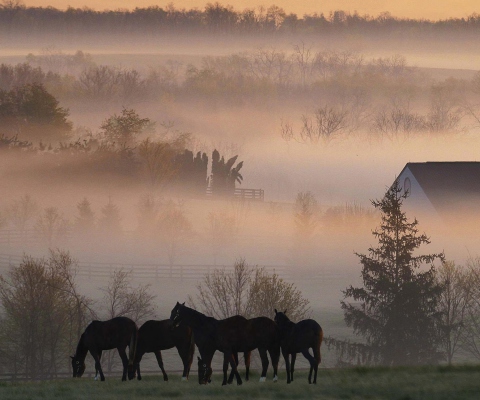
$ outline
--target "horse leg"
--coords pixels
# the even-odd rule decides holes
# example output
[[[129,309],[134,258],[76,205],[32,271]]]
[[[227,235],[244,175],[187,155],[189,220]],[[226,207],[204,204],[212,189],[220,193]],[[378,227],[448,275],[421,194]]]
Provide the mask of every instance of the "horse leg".
[[[309,361],[310,365],[310,369],[308,379],[309,384],[311,384],[312,373],[315,369],[315,372],[318,368],[318,366],[314,357],[309,353],[308,349],[306,349],[302,351],[302,353],[307,360]],[[316,383],[316,380],[313,382]]]
[[[250,380],[249,379],[249,371],[251,360],[251,351],[249,351],[244,353],[244,357],[246,370],[246,381]]]
[[[235,361],[234,357],[231,356],[230,359],[230,363],[233,370],[234,368],[235,375],[237,379],[237,385],[242,385],[242,380],[237,368],[237,364]],[[237,355],[237,361],[238,359],[238,353]]]
[[[122,361],[123,367],[122,381],[126,381],[127,379],[128,363],[129,363],[127,354],[126,353],[125,348],[120,348],[120,346],[117,350]]]
[[[282,354],[284,358],[285,362],[285,364],[287,375],[287,384],[289,384],[291,383],[290,374],[290,365],[289,356],[288,352],[287,352],[282,349]]]
[[[261,376],[259,382],[265,382],[266,380],[266,376],[269,363],[268,356],[267,358],[267,353],[266,349],[262,348],[260,348],[258,349],[260,356],[262,365],[262,369]]]
[[[272,364],[273,368],[273,382],[277,382],[278,380],[278,366],[280,354],[280,347],[275,346],[275,347],[268,350]]]
[[[155,356],[156,356],[157,362],[162,372],[164,381],[168,381],[168,377],[166,373],[164,368],[163,361],[160,350],[158,350],[154,352]]]
[[[235,376],[235,373],[232,367],[227,383],[231,385]],[[239,362],[238,359],[238,353],[236,352],[231,355],[235,358],[234,359],[238,369]]]
[[[96,372],[95,380],[98,380],[97,375],[100,374],[100,377],[101,381],[105,381],[105,378],[102,370],[100,361],[102,353],[102,351],[97,352],[93,351],[95,352],[90,351],[91,354],[94,359]]]
[[[138,350],[135,358],[134,370],[136,370],[137,376],[137,380],[142,380],[140,368],[140,363],[143,356],[143,353],[139,353]]]
[[[232,363],[229,359],[229,358],[233,358],[233,355],[230,353],[225,352],[224,354],[223,367],[223,372],[224,378],[223,376],[222,386],[226,385],[227,383],[227,376],[228,364],[229,362],[233,364],[235,363],[234,359]],[[234,367],[235,366],[232,366],[232,372]]]
[[[181,380],[184,381],[188,380],[189,372],[191,364],[193,357],[193,352],[190,357],[190,355],[189,350],[191,349],[182,347],[177,347],[177,350],[183,364],[183,371]]]
[[[294,379],[293,374],[294,376],[294,368],[296,360],[296,353],[292,353],[291,358],[291,379],[292,383]]]

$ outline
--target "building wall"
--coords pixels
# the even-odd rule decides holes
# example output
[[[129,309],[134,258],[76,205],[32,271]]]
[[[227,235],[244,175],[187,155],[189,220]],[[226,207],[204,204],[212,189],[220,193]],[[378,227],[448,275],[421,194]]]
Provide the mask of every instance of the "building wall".
[[[424,192],[422,188],[408,167],[405,168],[397,179],[401,188],[405,189],[406,180],[410,180],[410,185],[409,196],[404,201],[404,209],[410,219],[417,218],[420,222],[427,220],[430,222],[434,222],[441,223],[441,219],[439,215]]]

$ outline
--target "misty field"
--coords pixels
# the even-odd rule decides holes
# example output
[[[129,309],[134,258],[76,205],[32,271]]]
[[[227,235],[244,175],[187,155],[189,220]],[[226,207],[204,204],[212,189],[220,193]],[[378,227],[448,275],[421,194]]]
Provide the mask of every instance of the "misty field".
[[[269,379],[264,385],[257,382],[258,377],[254,374],[252,380],[239,387],[235,385],[220,387],[221,375],[214,376],[213,383],[208,386],[199,386],[196,381],[196,373],[192,374],[189,382],[181,382],[178,376],[172,376],[168,383],[162,381],[160,376],[149,376],[140,381],[120,382],[118,378],[108,378],[104,383],[90,379],[70,379],[42,382],[16,383],[0,382],[0,396],[3,400],[26,399],[105,399],[189,398],[194,397],[198,399],[226,398],[241,399],[247,398],[266,399],[308,399],[312,398],[333,399],[413,399],[417,400],[428,399],[477,399],[480,388],[480,367],[472,366],[459,367],[377,368],[368,368],[333,370],[319,370],[318,385],[308,385],[305,370],[296,372],[295,381],[290,385],[286,386],[284,372],[280,374],[280,381],[274,385]]]

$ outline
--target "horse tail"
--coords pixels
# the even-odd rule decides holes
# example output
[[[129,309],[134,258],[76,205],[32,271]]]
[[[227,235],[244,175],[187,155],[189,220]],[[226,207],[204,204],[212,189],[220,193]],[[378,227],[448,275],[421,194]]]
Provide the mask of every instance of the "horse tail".
[[[315,332],[316,339],[313,350],[314,354],[314,358],[319,362],[317,363],[321,363],[321,354],[320,349],[323,339],[323,331],[322,329],[319,325],[317,330]]]
[[[138,334],[138,328],[135,323],[135,325],[131,336],[129,347],[129,366],[131,367],[133,366],[136,353]]]
[[[189,346],[190,357],[189,361],[190,365],[192,364],[194,356],[195,348],[195,343],[193,330],[191,331],[190,340],[190,348]]]

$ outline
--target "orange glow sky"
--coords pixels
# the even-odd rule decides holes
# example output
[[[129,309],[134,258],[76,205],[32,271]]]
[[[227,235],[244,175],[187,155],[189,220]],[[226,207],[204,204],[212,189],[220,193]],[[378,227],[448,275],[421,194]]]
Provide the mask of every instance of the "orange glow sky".
[[[475,12],[480,12],[480,0],[474,0],[341,0],[278,0],[266,2],[259,0],[228,0],[219,2],[224,5],[229,4],[239,11],[248,8],[256,8],[262,5],[267,7],[273,4],[283,8],[287,12],[294,12],[300,16],[306,13],[322,12],[327,14],[333,10],[357,11],[361,14],[369,14],[375,16],[384,11],[388,11],[393,15],[398,17],[425,18],[434,20],[452,17],[464,17]],[[27,6],[51,6],[62,9],[71,6],[77,8],[85,6],[98,10],[109,9],[144,7],[154,5],[164,7],[172,1],[137,0],[23,0]],[[210,1],[200,0],[177,0],[172,2],[176,8],[197,8],[202,9]]]

